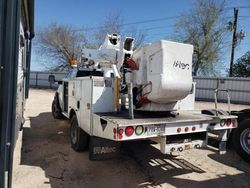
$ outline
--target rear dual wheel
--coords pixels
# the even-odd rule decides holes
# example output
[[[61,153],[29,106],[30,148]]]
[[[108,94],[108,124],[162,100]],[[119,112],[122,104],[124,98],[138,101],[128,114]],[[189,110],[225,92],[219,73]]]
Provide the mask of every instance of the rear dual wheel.
[[[233,133],[233,141],[234,147],[236,151],[246,162],[250,163],[250,119],[246,119],[239,124],[238,128],[235,129]]]

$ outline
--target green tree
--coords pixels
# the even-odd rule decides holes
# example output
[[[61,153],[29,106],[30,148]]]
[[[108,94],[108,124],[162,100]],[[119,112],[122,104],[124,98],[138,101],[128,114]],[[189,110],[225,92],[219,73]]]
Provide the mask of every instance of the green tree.
[[[225,39],[227,36],[228,31],[226,27],[227,22],[225,18],[225,10],[224,12],[225,5],[225,1],[211,0],[195,0],[193,8],[187,12],[182,14],[176,24],[175,31],[177,39],[182,42],[191,44],[194,46],[193,67],[193,74],[196,75],[201,74],[205,75],[209,75],[214,74],[215,63],[220,61],[222,52],[223,46],[225,46]]]
[[[236,77],[250,77],[250,51],[249,51],[247,52],[243,55],[243,56],[239,58],[233,66],[233,76]]]

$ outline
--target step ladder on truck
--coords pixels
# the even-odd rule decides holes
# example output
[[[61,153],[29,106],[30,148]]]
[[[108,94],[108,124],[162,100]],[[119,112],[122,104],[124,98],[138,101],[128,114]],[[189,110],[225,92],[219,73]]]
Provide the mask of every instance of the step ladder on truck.
[[[226,143],[229,133],[232,129],[237,127],[237,116],[222,112],[216,108],[211,114],[211,110],[200,111],[194,110],[195,83],[192,80],[192,61],[193,47],[192,45],[162,40],[146,45],[135,50],[133,46],[134,39],[129,37],[122,40],[120,36],[116,34],[106,35],[106,39],[99,49],[82,49],[81,57],[78,66],[75,60],[71,63],[72,67],[65,79],[59,82],[59,87],[55,94],[52,106],[52,113],[55,118],[67,117],[70,121],[70,136],[72,148],[77,151],[89,149],[90,159],[96,160],[109,158],[118,154],[121,142],[131,141],[152,140],[160,144],[160,151],[164,154],[182,151],[195,148],[202,148],[207,146],[208,136],[208,132],[217,133],[219,141],[219,152],[223,155],[226,151]],[[55,81],[53,75],[50,80]]]

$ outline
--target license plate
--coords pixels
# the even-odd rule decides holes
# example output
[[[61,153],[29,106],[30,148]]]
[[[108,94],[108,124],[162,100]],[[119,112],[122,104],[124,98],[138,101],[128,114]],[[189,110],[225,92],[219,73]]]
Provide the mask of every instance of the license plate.
[[[150,135],[148,136],[153,135],[158,135],[164,133],[165,133],[165,126],[163,125],[151,125],[153,126],[148,126],[147,131],[147,135]]]

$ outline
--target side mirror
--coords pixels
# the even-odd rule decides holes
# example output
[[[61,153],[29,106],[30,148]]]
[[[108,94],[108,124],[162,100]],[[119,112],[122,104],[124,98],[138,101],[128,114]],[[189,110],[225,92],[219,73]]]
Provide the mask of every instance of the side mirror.
[[[60,85],[64,82],[60,80],[61,81],[55,80],[55,76],[53,75],[49,75],[48,80],[51,85],[55,83],[56,82]]]
[[[48,80],[50,84],[54,84],[55,82],[55,76],[53,75],[49,75]]]

